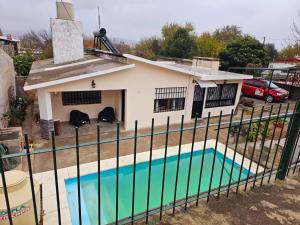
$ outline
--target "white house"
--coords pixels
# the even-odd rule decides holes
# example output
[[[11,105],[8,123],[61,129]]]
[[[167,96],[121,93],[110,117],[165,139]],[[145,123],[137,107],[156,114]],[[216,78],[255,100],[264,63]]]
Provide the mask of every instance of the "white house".
[[[83,56],[82,29],[79,22],[74,21],[72,1],[57,1],[57,18],[51,20],[51,25],[53,38],[54,64],[46,65],[38,70],[31,71],[24,88],[25,91],[37,90],[40,115],[41,132],[43,138],[49,138],[49,131],[53,129],[53,120],[69,121],[70,112],[76,109],[88,114],[90,118],[97,118],[99,112],[109,106],[114,108],[117,120],[123,122],[123,127],[128,130],[133,128],[135,119],[139,121],[139,127],[149,127],[152,117],[157,125],[165,124],[169,115],[172,123],[180,123],[181,115],[185,115],[185,120],[188,121],[194,118],[196,114],[202,118],[207,116],[209,111],[216,116],[222,109],[224,114],[229,114],[238,104],[243,79],[249,79],[253,76],[224,72],[217,70],[219,62],[215,59],[194,58],[194,61],[185,59],[184,63],[153,61],[127,54],[123,55],[93,50],[94,55]],[[105,44],[111,46],[110,40],[105,40]],[[68,9],[68,13],[63,11]]]
[[[117,120],[124,122],[124,129],[133,129],[135,120],[139,121],[139,127],[150,127],[151,118],[155,118],[156,125],[165,124],[169,115],[172,123],[179,123],[181,115],[185,115],[186,121],[192,120],[196,113],[202,118],[207,116],[209,111],[212,115],[218,115],[222,109],[223,114],[228,114],[236,107],[239,102],[242,80],[253,78],[249,76],[225,72],[202,67],[191,66],[175,63],[165,63],[153,61],[127,54],[118,57],[102,54],[101,58],[95,56],[78,62],[57,66],[53,65],[30,74],[24,87],[25,91],[37,90],[41,122],[42,136],[47,139],[49,130],[53,129],[53,120],[69,121],[70,111],[76,109],[86,113],[92,118],[97,118],[99,112],[109,105],[115,109]]]

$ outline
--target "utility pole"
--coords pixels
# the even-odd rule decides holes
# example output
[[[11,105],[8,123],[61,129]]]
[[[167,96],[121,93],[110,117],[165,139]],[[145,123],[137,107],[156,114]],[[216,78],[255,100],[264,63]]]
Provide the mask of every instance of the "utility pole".
[[[100,18],[100,9],[98,5],[98,25],[99,31],[101,29]]]

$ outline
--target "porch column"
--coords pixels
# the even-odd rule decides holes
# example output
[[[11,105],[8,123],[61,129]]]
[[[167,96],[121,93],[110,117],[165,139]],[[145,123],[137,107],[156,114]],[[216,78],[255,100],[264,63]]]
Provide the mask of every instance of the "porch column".
[[[40,127],[41,137],[44,139],[49,139],[50,135],[50,131],[54,130],[54,124],[52,110],[51,94],[42,89],[38,89],[38,98],[40,117]]]

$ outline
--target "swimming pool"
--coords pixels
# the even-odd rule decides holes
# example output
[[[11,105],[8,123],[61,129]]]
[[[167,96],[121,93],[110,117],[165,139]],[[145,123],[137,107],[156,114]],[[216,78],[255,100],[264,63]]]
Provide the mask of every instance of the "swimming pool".
[[[97,177],[97,173],[94,173],[80,177],[81,185],[81,208],[83,225],[94,225],[98,224],[98,213],[97,209],[98,205],[97,196],[98,196]],[[100,175],[101,179],[101,224],[111,223],[115,221],[116,191],[116,169],[108,169],[110,170],[101,171]],[[119,201],[118,220],[131,216],[132,202],[133,176],[133,165],[119,167]],[[146,211],[147,203],[149,161],[136,164],[135,214]],[[152,167],[150,195],[150,210],[159,207],[161,202],[161,197],[163,170],[164,158],[152,160]],[[163,204],[166,205],[173,203],[175,187],[177,161],[178,155],[166,157],[166,169],[165,184]],[[77,177],[65,180],[68,202],[72,223],[74,225],[79,225],[78,214],[77,185]],[[176,199],[181,199],[185,198],[186,194],[190,157],[190,153],[183,153],[180,157],[180,164]],[[195,150],[192,159],[192,164],[189,188],[189,196],[197,194],[200,174],[200,168],[204,150]],[[208,191],[210,182],[214,154],[215,150],[212,148],[207,148],[205,153],[201,186],[201,192]],[[220,152],[216,150],[216,156],[211,189],[219,187],[219,185],[224,155]],[[229,183],[232,160],[226,157],[225,160],[222,181],[221,185],[226,185]],[[241,165],[234,163],[231,182],[237,181],[240,173]],[[242,168],[241,173],[241,179],[247,178],[248,169]]]

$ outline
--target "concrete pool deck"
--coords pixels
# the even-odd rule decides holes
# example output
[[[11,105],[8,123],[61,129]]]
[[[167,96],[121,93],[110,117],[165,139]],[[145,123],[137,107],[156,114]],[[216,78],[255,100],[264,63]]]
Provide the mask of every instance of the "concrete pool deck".
[[[34,174],[34,178],[40,182],[43,186],[43,201],[45,214],[44,217],[44,225],[49,225],[58,224],[57,212],[56,193],[54,181],[54,170],[46,172],[38,173]],[[57,170],[58,174],[59,193],[62,224],[67,225],[72,225],[70,216],[65,183],[66,179],[77,177],[77,166],[73,166]],[[98,162],[93,162],[80,165],[80,176],[98,172],[97,171]],[[115,158],[100,160],[101,166],[100,172],[101,171],[112,169],[116,167],[116,162]],[[133,164],[133,155],[120,156],[120,167],[121,167]],[[137,163],[149,161],[150,151],[137,153]],[[153,160],[163,158],[165,149],[163,148],[153,150]],[[173,156],[178,154],[178,146],[171,146],[173,147],[168,147],[167,156]],[[184,144],[181,148],[181,154],[191,152],[192,144]],[[258,166],[258,173],[263,172],[263,167],[259,166],[254,162],[253,161],[250,172],[255,173]],[[216,140],[212,139],[206,141],[206,149],[211,148],[215,148]],[[194,151],[202,150],[204,146],[204,141],[194,143]],[[217,150],[224,155],[226,146],[218,141]],[[228,147],[226,157],[232,160],[234,155],[234,151]],[[235,163],[241,164],[243,157],[237,151],[235,159]],[[249,168],[250,164],[250,159],[244,158],[243,168]]]

